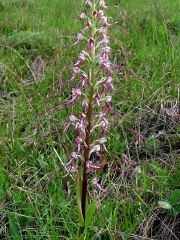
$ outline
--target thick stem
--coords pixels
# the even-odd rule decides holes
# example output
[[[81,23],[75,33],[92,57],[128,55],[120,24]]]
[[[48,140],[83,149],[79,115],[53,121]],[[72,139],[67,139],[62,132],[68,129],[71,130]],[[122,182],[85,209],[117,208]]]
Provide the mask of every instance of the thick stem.
[[[93,98],[95,91],[95,70],[96,66],[95,59],[95,47],[93,47],[91,51],[92,62],[91,73],[90,75],[91,77],[90,81],[91,85],[90,91],[89,94],[89,99],[87,115],[86,114],[87,126],[85,131],[86,135],[85,140],[85,145],[83,167],[83,171],[82,190],[81,203],[83,218],[84,218],[84,222],[85,224],[86,216],[86,211],[87,193],[87,189],[88,185],[87,178],[87,164],[89,160],[90,146],[91,140],[90,138],[92,125],[93,109]],[[94,40],[95,36],[95,22],[93,18],[93,26],[91,32],[91,36]]]
[[[87,117],[87,122],[88,124],[85,131],[86,133],[85,143],[86,145],[84,153],[83,171],[82,191],[82,198],[81,200],[82,212],[84,220],[85,222],[86,208],[87,188],[87,164],[89,160],[90,146],[90,137],[92,125],[93,107],[93,99],[94,91],[94,87],[92,84],[90,92],[88,108]],[[95,77],[95,70],[93,66],[92,69],[92,81]]]
[[[92,83],[89,96],[89,100],[87,116],[87,122],[88,124],[85,131],[86,133],[85,143],[86,145],[84,153],[83,172],[82,191],[82,198],[81,200],[82,212],[84,220],[85,222],[86,208],[87,189],[87,164],[89,160],[90,146],[90,138],[92,125],[93,107],[93,98],[94,94],[95,72],[95,62],[93,62],[92,65],[91,79],[91,83]],[[95,54],[95,53],[93,50],[93,59]]]
[[[86,140],[85,138],[86,147],[84,153],[83,171],[83,175],[82,188],[82,197],[81,202],[82,208],[82,212],[84,220],[85,221],[86,202],[87,192],[87,163],[89,159],[90,145],[90,139],[91,123],[92,110],[92,106],[90,102],[89,104],[87,116],[88,120],[88,125],[86,129]]]

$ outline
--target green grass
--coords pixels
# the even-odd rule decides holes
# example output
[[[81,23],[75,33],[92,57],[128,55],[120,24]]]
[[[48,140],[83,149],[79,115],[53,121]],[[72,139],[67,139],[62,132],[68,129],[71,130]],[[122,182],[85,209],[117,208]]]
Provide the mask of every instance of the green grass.
[[[53,148],[55,148],[63,161],[67,161],[63,146],[66,142],[72,148],[72,136],[67,137],[62,131],[68,114],[77,109],[67,109],[63,107],[63,100],[70,95],[71,84],[67,81],[71,74],[71,68],[80,50],[75,47],[71,47],[80,28],[77,17],[81,10],[81,1],[67,0],[0,0],[0,147],[0,238],[17,240],[22,239],[47,239],[51,240],[62,239],[69,239],[76,235],[78,223],[78,215],[75,201],[74,182],[70,179],[59,180],[57,176],[62,175],[61,164]],[[179,100],[178,90],[180,86],[180,47],[179,43],[180,31],[180,4],[178,0],[160,0],[156,1],[146,0],[108,0],[108,13],[115,23],[110,31],[111,43],[113,50],[112,61],[124,66],[124,75],[114,75],[116,90],[113,102],[114,108],[122,112],[123,117],[118,116],[113,121],[108,159],[121,169],[123,173],[116,173],[112,172],[104,178],[104,184],[109,187],[109,193],[104,197],[97,195],[97,213],[94,218],[88,234],[87,239],[120,239],[121,235],[125,240],[136,239],[131,236],[138,234],[137,229],[139,225],[156,211],[158,200],[167,199],[170,193],[175,189],[180,188],[179,172],[180,168],[180,159],[177,147],[171,147],[169,152],[163,155],[164,148],[153,143],[143,148],[133,143],[139,139],[133,132],[138,128],[137,116],[148,116],[142,123],[141,131],[149,140],[158,130],[157,126],[160,121],[163,126],[170,124],[167,133],[168,139],[172,129],[179,132],[179,124],[162,116],[159,110],[161,103]],[[45,72],[45,80],[41,83],[36,84],[30,71],[32,63],[39,55],[46,63]],[[127,167],[124,162],[123,153],[127,153],[127,145],[131,153],[131,163]],[[141,173],[137,174],[133,171],[137,165],[141,167]],[[58,173],[53,182],[48,181],[54,173]],[[154,117],[153,124],[147,125],[152,114]],[[173,142],[168,143],[173,146]]]

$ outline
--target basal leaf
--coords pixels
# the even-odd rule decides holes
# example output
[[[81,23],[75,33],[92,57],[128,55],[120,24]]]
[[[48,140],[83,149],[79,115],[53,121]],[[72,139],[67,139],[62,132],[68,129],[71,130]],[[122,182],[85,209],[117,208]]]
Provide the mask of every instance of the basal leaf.
[[[93,201],[88,207],[86,213],[86,218],[85,225],[86,231],[87,229],[91,223],[91,222],[93,218],[94,212],[95,214],[96,205],[96,201]]]
[[[80,226],[84,226],[84,220],[82,212],[81,203],[82,186],[81,175],[81,171],[79,170],[77,174],[76,183],[76,197],[78,212],[79,216]]]
[[[173,191],[170,198],[170,202],[173,207],[175,210],[175,211],[180,212],[180,189],[177,189]]]

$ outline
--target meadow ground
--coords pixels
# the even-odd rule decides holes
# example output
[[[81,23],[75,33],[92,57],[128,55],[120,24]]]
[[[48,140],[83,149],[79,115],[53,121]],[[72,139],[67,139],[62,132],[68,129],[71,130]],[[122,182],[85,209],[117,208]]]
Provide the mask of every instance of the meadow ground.
[[[63,130],[68,114],[76,109],[63,107],[63,101],[69,96],[73,83],[69,81],[73,64],[81,48],[71,47],[80,28],[77,17],[81,12],[81,1],[69,0],[0,0],[0,157],[0,239],[29,239],[42,240],[69,239],[77,234],[78,219],[74,189],[74,183],[71,178],[63,179],[57,177],[63,174],[61,161],[67,162],[66,151],[73,146],[73,136],[64,134]],[[100,182],[110,190],[105,195],[92,190],[90,197],[95,195],[97,199],[97,210],[86,239],[156,239],[169,240],[180,239],[180,218],[178,214],[158,207],[158,200],[168,200],[173,191],[180,188],[180,114],[179,110],[180,92],[180,47],[179,43],[180,31],[180,2],[176,0],[108,0],[108,13],[115,23],[112,27],[110,33],[112,51],[112,61],[122,66],[122,74],[115,74],[114,79],[116,90],[113,99],[113,108],[120,113],[113,117],[108,145],[109,152],[107,159],[114,166],[104,174]],[[56,178],[49,180],[54,173]]]

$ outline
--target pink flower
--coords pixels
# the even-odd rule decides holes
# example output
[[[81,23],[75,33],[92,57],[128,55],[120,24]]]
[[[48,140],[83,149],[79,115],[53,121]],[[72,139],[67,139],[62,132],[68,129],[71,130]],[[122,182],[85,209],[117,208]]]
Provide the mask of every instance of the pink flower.
[[[112,77],[110,75],[107,80],[107,84],[110,89],[111,90],[115,90],[115,89],[112,83]]]
[[[80,33],[79,32],[77,36],[77,40],[73,45],[73,46],[78,44],[80,41],[84,39],[84,36]]]
[[[84,39],[84,36],[80,33],[78,33],[77,38],[77,43]]]
[[[103,0],[99,0],[99,3],[100,7],[105,8],[107,8],[106,4],[105,6],[105,1]]]
[[[70,166],[72,166],[74,162],[74,161],[78,159],[78,155],[74,152],[71,153],[71,158],[67,165]]]
[[[111,48],[107,46],[100,52],[99,58],[99,62],[106,71],[111,72],[111,64],[109,60],[109,55],[111,51]]]
[[[105,102],[109,103],[110,101],[111,103],[112,97],[113,96],[108,96],[110,95],[107,96],[104,98]]]
[[[85,0],[85,6],[88,7],[92,7],[92,1],[90,0]]]
[[[102,34],[106,34],[107,30],[107,28],[103,26],[104,27],[100,27],[98,30],[99,33]]]
[[[109,27],[110,25],[108,22],[108,18],[106,16],[102,16],[101,19],[102,23],[102,27]]]
[[[99,14],[97,10],[94,10],[93,15],[94,17],[98,17]]]
[[[67,173],[63,176],[58,177],[61,179],[66,177],[70,175],[72,172],[76,171],[76,170],[73,166],[75,161],[80,157],[82,156],[78,155],[74,152],[72,152],[71,155],[71,157],[67,165],[68,166],[67,171]]]
[[[73,73],[76,74],[76,75],[80,73],[81,71],[79,67],[75,67],[74,65],[73,69]]]
[[[105,117],[105,114],[101,119],[102,132],[106,132],[108,127],[109,123]]]
[[[101,42],[105,45],[103,46],[108,47],[109,41],[108,37],[103,33],[102,36],[102,41]]]
[[[90,50],[94,48],[95,46],[95,40],[92,38],[90,38],[89,43],[89,48]]]
[[[79,20],[82,20],[87,18],[87,15],[85,13],[81,13],[80,17],[79,15]]]
[[[112,84],[112,78],[110,75],[102,85],[102,92],[106,92],[106,91],[109,87],[110,91],[115,90],[114,86]]]
[[[94,96],[94,99],[97,106],[100,106],[100,95],[97,91]]]
[[[85,57],[83,53],[80,53],[80,54],[77,61],[74,65],[74,67],[79,67],[84,63],[85,59]]]
[[[79,153],[81,149],[82,139],[81,137],[77,136],[76,140],[76,144],[78,153]]]
[[[110,61],[105,61],[101,64],[102,66],[102,67],[107,73],[107,74],[111,75],[112,71],[111,65]]]
[[[100,17],[104,16],[104,11],[103,10],[99,10],[99,14],[98,14]]]
[[[95,144],[97,145],[92,145],[89,153],[89,158],[93,152],[99,152],[100,150],[101,149],[99,144]]]
[[[74,80],[77,75],[81,73],[81,71],[79,67],[73,67],[73,71],[72,75],[71,80]]]
[[[96,178],[94,178],[93,181],[93,183],[98,190],[102,192],[106,192],[107,190],[102,188],[101,184],[100,184],[98,179]]]
[[[72,98],[69,102],[69,103],[74,104],[75,104],[76,101],[79,95],[80,97],[81,93],[81,90],[78,88],[73,88],[72,91]]]
[[[91,20],[88,18],[87,19],[86,25],[84,31],[88,31],[90,28],[92,24]]]
[[[83,112],[83,115],[82,113],[79,121],[77,125],[76,126],[77,131],[79,136],[81,136],[81,138],[84,138],[85,134],[86,124],[86,116]]]
[[[105,137],[103,137],[100,139],[96,141],[99,143],[103,150],[107,152],[106,144],[107,140]]]
[[[82,106],[85,114],[86,112],[87,114],[88,108],[88,104],[87,100],[83,100],[82,102]]]
[[[81,78],[81,86],[84,87],[88,80],[88,75],[86,73],[82,73]]]
[[[69,120],[65,126],[64,131],[65,132],[69,129],[70,125],[71,125],[79,120],[73,115],[70,115],[69,118]]]

